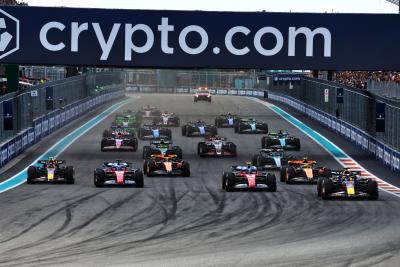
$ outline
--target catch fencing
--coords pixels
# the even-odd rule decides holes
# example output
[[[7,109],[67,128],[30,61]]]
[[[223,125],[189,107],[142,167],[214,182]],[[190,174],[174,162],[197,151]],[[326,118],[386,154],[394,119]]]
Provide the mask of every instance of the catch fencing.
[[[16,92],[0,97],[0,143],[14,136],[25,129],[31,127],[36,118],[43,116],[56,110],[64,108],[68,105],[91,96],[93,97],[101,93],[106,93],[107,91],[102,92],[103,88],[113,87],[124,83],[124,73],[121,71],[109,72],[90,73],[73,77],[58,81],[49,82],[25,89],[24,91]],[[12,107],[12,111],[9,115],[12,119],[13,128],[7,131],[4,127],[4,119],[7,114],[3,114],[3,105],[6,100]]]
[[[397,99],[389,98],[374,94],[369,91],[346,87],[340,84],[306,77],[302,77],[300,81],[292,82],[274,82],[272,78],[268,86],[268,91],[290,97],[332,116],[366,133],[378,141],[395,150],[400,150],[400,135],[398,129],[400,125],[400,103]],[[377,103],[385,103],[385,111],[386,115],[385,122],[385,132],[376,132],[376,107]],[[337,94],[339,88],[343,88],[343,103],[337,102]]]

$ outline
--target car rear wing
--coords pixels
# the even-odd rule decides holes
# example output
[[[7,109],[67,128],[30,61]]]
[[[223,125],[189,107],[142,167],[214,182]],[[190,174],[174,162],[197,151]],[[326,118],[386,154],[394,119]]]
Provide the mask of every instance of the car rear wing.
[[[49,161],[47,160],[38,160],[37,163],[40,164],[48,164]],[[64,160],[55,160],[56,164],[63,164],[67,161]]]
[[[296,166],[305,165],[309,165],[318,163],[316,161],[308,160],[307,161],[301,160],[289,160],[288,163],[288,165]]]
[[[172,145],[173,143],[172,141],[168,140],[151,140],[150,143],[150,145],[160,145],[158,144]]]
[[[331,170],[331,174],[334,175],[345,175],[344,172],[346,170]],[[356,175],[361,176],[361,171],[352,170],[348,170],[349,172],[349,174],[346,174],[351,176],[352,174],[353,176]]]

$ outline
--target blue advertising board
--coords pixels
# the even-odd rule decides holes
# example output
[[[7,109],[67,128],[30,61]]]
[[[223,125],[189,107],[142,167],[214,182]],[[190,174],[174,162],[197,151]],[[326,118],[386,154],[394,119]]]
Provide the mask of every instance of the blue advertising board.
[[[43,65],[79,65],[131,67],[194,68],[249,68],[280,69],[389,70],[400,69],[400,63],[397,56],[399,52],[400,36],[397,32],[400,26],[400,17],[396,14],[337,14],[250,12],[227,12],[103,9],[61,8],[18,6],[3,6],[0,10],[0,17],[4,19],[7,26],[4,31],[8,37],[1,41],[0,63]]]

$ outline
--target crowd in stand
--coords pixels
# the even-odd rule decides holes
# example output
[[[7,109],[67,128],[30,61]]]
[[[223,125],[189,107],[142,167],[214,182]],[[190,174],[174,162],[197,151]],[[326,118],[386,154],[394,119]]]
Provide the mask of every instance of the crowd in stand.
[[[348,86],[355,87],[361,89],[367,89],[368,81],[389,82],[400,83],[400,72],[393,72],[379,71],[375,72],[357,71],[342,71],[338,72],[335,72],[333,76],[334,81]]]

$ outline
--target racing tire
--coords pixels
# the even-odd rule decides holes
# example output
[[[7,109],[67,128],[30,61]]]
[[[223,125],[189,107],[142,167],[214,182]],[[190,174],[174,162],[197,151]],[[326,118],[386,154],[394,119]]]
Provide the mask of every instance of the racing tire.
[[[225,190],[226,186],[225,188],[226,183],[226,179],[227,173],[225,172],[223,172],[222,179],[222,190]]]
[[[323,200],[326,200],[330,198],[329,195],[332,193],[333,189],[333,185],[332,181],[328,178],[323,178],[321,188],[321,196]]]
[[[276,192],[277,190],[276,178],[275,174],[269,173],[268,172],[266,179],[266,184],[268,187],[268,191],[272,192]]]
[[[156,166],[154,162],[152,161],[150,162],[146,162],[146,173],[147,177],[154,177],[153,173],[152,173],[156,168]]]
[[[183,157],[183,151],[179,146],[175,146],[177,147],[174,147],[174,151],[176,152],[174,152],[177,156],[177,158],[182,159]]]
[[[105,152],[105,148],[104,150],[105,144],[105,140],[102,140],[101,143],[101,152]]]
[[[317,196],[320,197],[321,197],[322,187],[323,178],[319,177],[321,178],[318,178],[317,183]]]
[[[182,176],[185,177],[190,177],[190,166],[188,162],[184,161],[183,163],[182,161],[182,167],[181,165],[182,172]]]
[[[96,169],[94,173],[94,185],[97,187],[103,187],[104,185],[105,179],[105,175],[104,171],[100,169]]]
[[[138,148],[138,141],[136,138],[132,140],[133,144],[133,147],[132,152],[136,152]]]
[[[146,174],[147,174],[147,162],[146,158],[143,162],[143,173]]]
[[[142,155],[143,159],[145,159],[149,157],[150,157],[151,151],[151,147],[149,146],[144,146],[143,149]]]
[[[141,170],[137,170],[139,171],[136,171],[134,175],[134,179],[136,187],[143,188],[144,186],[143,172]]]
[[[187,129],[187,125],[183,125],[185,126],[182,126],[182,136],[186,136]]]
[[[268,125],[265,123],[263,123],[260,128],[260,129],[264,131],[265,134],[268,134],[269,128],[268,130]]]
[[[286,183],[284,182],[286,182],[287,168],[285,167],[281,167],[280,170],[280,182]]]
[[[378,184],[377,183],[375,180],[369,180],[367,184],[367,198],[370,200],[377,200],[379,196]]]
[[[266,142],[266,138],[268,137],[264,136],[261,138],[261,147],[262,149],[266,148],[265,144]]]
[[[35,180],[37,176],[37,168],[34,166],[29,166],[27,172],[28,176],[27,177],[27,184],[34,184],[35,182]]]
[[[293,150],[297,151],[300,151],[301,148],[300,139],[296,138],[294,141],[295,145],[295,149]]]
[[[103,138],[106,138],[111,137],[111,133],[107,130],[104,130],[103,133]]]
[[[225,190],[229,192],[233,191],[235,187],[236,183],[236,179],[235,175],[231,172],[227,172],[226,174],[225,183]]]
[[[236,144],[235,144],[231,142],[230,141],[228,148],[230,152],[232,155],[232,157],[237,157],[237,148]]]
[[[197,150],[197,154],[201,157],[206,156],[203,154],[207,153],[207,145],[203,142],[199,142],[198,145]]]
[[[237,123],[235,126],[234,132],[237,133],[239,133],[240,125],[240,123]]]
[[[290,184],[292,183],[291,179],[295,177],[296,175],[295,169],[293,167],[289,167],[286,169],[286,173],[285,180],[286,184]]]
[[[65,176],[66,184],[74,184],[75,180],[74,179],[74,168],[71,166],[67,166],[65,170]]]

